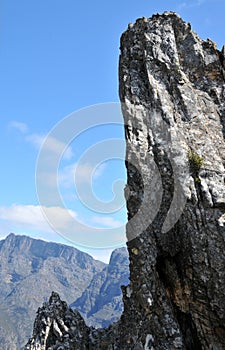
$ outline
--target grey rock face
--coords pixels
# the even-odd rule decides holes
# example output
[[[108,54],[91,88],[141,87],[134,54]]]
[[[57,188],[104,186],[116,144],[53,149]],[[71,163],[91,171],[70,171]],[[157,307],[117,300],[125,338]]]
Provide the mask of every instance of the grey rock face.
[[[158,349],[225,349],[225,330],[224,326],[225,314],[225,230],[224,221],[225,205],[225,171],[224,167],[225,147],[224,139],[225,123],[225,92],[224,57],[211,40],[203,41],[176,14],[166,13],[162,16],[153,16],[151,20],[139,19],[133,27],[123,34],[121,45],[120,70],[120,94],[127,133],[127,157],[128,181],[130,196],[127,203],[130,217],[135,223],[128,226],[128,238],[137,237],[128,243],[131,262],[131,303],[136,306],[136,320],[144,322],[147,331],[138,332],[138,337],[144,345],[147,334],[151,335],[151,347]],[[139,207],[144,213],[140,224],[137,213]],[[141,169],[142,186],[138,185],[140,174]]]
[[[98,330],[88,329],[89,334],[88,349],[157,350],[175,350],[212,349],[221,350],[225,348],[225,188],[224,180],[225,176],[225,98],[224,48],[221,53],[211,40],[203,41],[192,31],[190,26],[174,13],[167,12],[162,15],[156,15],[149,19],[143,18],[136,21],[123,35],[121,40],[120,73],[120,96],[125,124],[127,143],[127,162],[128,182],[126,190],[128,213],[130,221],[127,226],[128,247],[130,260],[130,285],[123,288],[124,311],[120,320],[106,330]],[[32,344],[37,344],[38,329],[35,329]],[[86,344],[86,331],[82,327],[80,334]],[[52,349],[57,344],[55,340],[43,349]],[[26,349],[36,349],[33,345]]]

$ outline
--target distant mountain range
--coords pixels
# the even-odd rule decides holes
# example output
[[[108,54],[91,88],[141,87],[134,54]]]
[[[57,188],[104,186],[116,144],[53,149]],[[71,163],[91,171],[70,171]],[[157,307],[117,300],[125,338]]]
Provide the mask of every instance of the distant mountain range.
[[[8,350],[17,350],[22,349],[30,335],[31,337],[33,324],[38,307],[49,298],[52,291],[59,293],[62,299],[78,310],[84,317],[89,325],[104,327],[119,318],[123,308],[121,291],[120,286],[128,284],[129,268],[128,254],[126,248],[116,249],[112,254],[109,265],[93,259],[91,256],[72,247],[60,244],[42,241],[25,236],[10,235],[5,239],[0,241],[0,329],[1,349]]]
[[[91,282],[80,298],[79,298],[69,306],[80,312],[84,318],[87,325],[97,327],[106,327],[111,323],[118,320],[123,310],[123,305],[120,285],[127,285],[129,282],[129,262],[128,253],[126,248],[120,248],[113,251],[110,260],[109,265],[105,266],[102,271],[95,274]]]

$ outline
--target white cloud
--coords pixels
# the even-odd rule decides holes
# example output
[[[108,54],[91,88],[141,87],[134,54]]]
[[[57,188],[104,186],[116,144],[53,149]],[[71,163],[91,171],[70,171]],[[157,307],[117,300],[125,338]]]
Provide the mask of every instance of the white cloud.
[[[15,121],[11,121],[9,124],[10,129],[11,128],[14,128],[18,130],[19,132],[24,133],[24,134],[28,132],[28,128],[27,124],[26,124],[22,122]]]
[[[13,232],[17,234],[25,234],[36,238],[40,238],[49,241],[54,241],[74,246],[77,248],[87,252],[97,259],[108,262],[111,251],[125,243],[125,236],[124,231],[116,227],[121,226],[120,222],[110,217],[100,217],[96,216],[91,219],[92,225],[88,226],[84,224],[84,226],[80,225],[78,216],[76,212],[59,207],[46,207],[38,205],[15,205],[9,206],[0,206],[0,218],[1,222],[0,229],[0,238],[4,238],[8,233]],[[93,223],[100,224],[103,230],[100,234]],[[113,234],[113,236],[109,236],[107,228],[112,228],[116,230]],[[47,222],[45,215],[49,218]]]
[[[0,220],[7,221],[16,226],[20,228],[25,228],[26,230],[33,229],[44,232],[51,232],[55,230],[50,226],[48,222],[53,223],[54,228],[59,231],[63,231],[67,229],[71,229],[72,226],[75,231],[77,224],[77,228],[80,221],[76,212],[72,210],[61,207],[54,206],[50,207],[43,206],[37,205],[18,205],[14,204],[14,205],[8,207],[4,206],[0,206]],[[96,224],[104,228],[114,228],[119,227],[123,225],[123,223],[109,216],[94,216],[88,220],[92,224],[87,226],[94,231],[94,227],[93,224]]]
[[[67,188],[74,186],[75,176],[76,173],[76,183],[85,183],[89,182],[89,179],[93,170],[93,169],[90,164],[81,164],[73,163],[73,164],[66,166],[59,171],[59,184]]]
[[[41,147],[45,147],[46,152],[52,152],[52,153],[60,156],[63,155],[63,159],[69,160],[74,156],[73,152],[72,147],[61,141],[53,137],[49,136],[46,134],[40,134],[36,133],[32,134],[27,134],[28,133],[28,125],[22,122],[14,121],[9,122],[9,127],[12,128],[16,129],[22,133],[28,135],[26,135],[25,140],[29,142],[39,151]]]
[[[182,3],[178,5],[178,10],[181,10],[187,8],[191,8],[195,7],[200,6],[205,3],[206,0],[196,0],[198,1],[188,2],[182,2]]]
[[[114,228],[119,227],[123,225],[123,223],[109,216],[94,216],[91,221],[95,224],[99,224],[101,226],[108,228]]]
[[[64,187],[67,188],[73,187],[75,183],[75,181],[77,185],[84,184],[90,184],[92,180],[94,180],[102,176],[106,168],[106,166],[104,163],[97,167],[96,166],[89,163],[83,163],[85,164],[77,163],[73,163],[73,164],[66,166],[59,171],[59,185]]]
[[[95,177],[93,178],[98,178],[103,175],[107,167],[106,163],[101,163],[100,165],[95,168],[93,176]]]
[[[44,142],[46,138],[46,135],[35,134],[31,134],[26,137],[26,141],[29,141],[32,145],[38,149],[40,149],[40,148]]]
[[[27,230],[32,229],[45,232],[52,232],[53,230],[46,219],[43,211],[46,213],[50,222],[54,222],[55,227],[59,229],[68,226],[68,214],[70,214],[71,218],[74,218],[78,215],[73,211],[58,207],[44,207],[37,205],[38,206],[30,205],[13,205],[9,207],[4,206],[0,206],[0,219],[7,221],[16,226],[20,228],[23,228]]]
[[[26,137],[26,140],[32,144],[40,151],[41,147],[45,147],[45,150],[48,151],[52,152],[53,154],[62,155],[64,159],[69,160],[73,157],[73,152],[71,146],[66,145],[65,143],[61,141],[47,135],[35,134],[31,134]]]

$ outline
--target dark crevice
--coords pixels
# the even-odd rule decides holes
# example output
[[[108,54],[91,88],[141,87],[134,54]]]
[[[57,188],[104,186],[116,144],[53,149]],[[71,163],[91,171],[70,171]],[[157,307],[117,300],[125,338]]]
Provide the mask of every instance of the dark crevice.
[[[221,64],[222,68],[224,68],[225,70],[225,58],[223,52],[218,50],[217,52],[219,57],[219,60]]]
[[[157,258],[156,268],[160,279],[165,288],[168,292],[168,295],[170,299],[174,314],[178,324],[179,324],[180,328],[182,334],[185,347],[186,350],[203,350],[197,333],[196,327],[189,312],[186,313],[181,311],[179,307],[173,301],[176,290],[177,282],[182,287],[182,272],[179,267],[178,260],[178,256],[173,258],[169,257],[159,256]]]
[[[173,304],[176,317],[181,329],[184,341],[186,348],[186,350],[202,350],[202,347],[199,339],[198,338],[196,327],[194,323],[190,314],[182,312],[177,306]]]
[[[183,273],[183,271],[181,265],[182,260],[183,262],[183,257],[180,257],[181,253],[180,252],[173,256],[174,257],[168,256],[163,255],[165,256],[160,255],[157,257],[156,264],[157,271],[166,288],[170,287],[171,292],[173,287],[174,290],[176,280],[179,281],[180,285],[184,284],[182,282],[184,278]]]
[[[164,155],[160,157],[160,153],[158,145],[153,145],[152,148],[154,157],[154,161],[157,166],[159,171],[161,175],[162,187],[162,191],[163,191],[161,204],[157,214],[152,224],[152,228],[156,228],[156,231],[161,231],[162,228],[172,202],[173,197],[174,193],[174,178],[173,169],[169,156],[165,151]],[[163,134],[163,130],[158,130],[161,131]],[[166,132],[165,130],[164,135]],[[167,137],[169,138],[168,134]],[[168,143],[169,145],[169,140]],[[165,170],[166,167],[166,172]]]
[[[222,128],[223,136],[225,140],[225,111],[224,110],[220,112],[220,117]]]
[[[48,337],[46,341],[46,349],[47,349],[57,342],[57,338],[58,339],[56,335],[54,333],[53,324],[52,322]]]

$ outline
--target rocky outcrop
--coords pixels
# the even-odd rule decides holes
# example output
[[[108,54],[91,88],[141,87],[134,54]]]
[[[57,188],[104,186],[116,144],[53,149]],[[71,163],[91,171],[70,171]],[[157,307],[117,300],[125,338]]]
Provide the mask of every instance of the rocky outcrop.
[[[130,261],[130,285],[123,288],[124,302],[124,312],[119,322],[104,330],[80,329],[80,335],[88,349],[180,350],[211,349],[221,350],[225,348],[225,188],[224,180],[225,176],[225,106],[224,101],[225,93],[224,48],[221,53],[211,40],[203,41],[191,30],[191,26],[174,13],[169,12],[164,14],[137,20],[123,35],[121,40],[120,73],[120,96],[126,129],[128,182],[126,192],[129,221],[127,227],[128,246]],[[60,341],[59,337],[53,339],[51,332],[48,345],[39,349],[62,349],[55,344]],[[34,349],[41,329],[36,328],[28,350]],[[89,336],[87,345],[87,331]]]
[[[225,330],[224,326],[225,310],[224,294],[225,286],[225,228],[224,224],[225,214],[225,145],[224,141],[225,121],[225,86],[224,57],[211,40],[203,41],[191,29],[190,24],[185,23],[175,13],[166,13],[162,16],[153,16],[151,20],[141,19],[122,36],[120,67],[120,93],[127,132],[127,160],[129,192],[128,209],[131,223],[128,227],[127,236],[131,239],[128,244],[131,262],[131,273],[132,305],[136,305],[135,310],[135,318],[139,323],[144,320],[146,330],[138,333],[139,340],[143,345],[148,333],[151,337],[153,348],[160,349],[223,349],[225,345]],[[142,210],[142,223],[138,217],[137,209]],[[141,175],[142,181],[141,186],[139,179]]]
[[[83,350],[87,349],[89,332],[88,333],[88,328],[79,313],[68,308],[66,303],[62,301],[57,293],[53,292],[49,300],[49,303],[45,303],[42,308],[38,308],[37,317],[34,325],[35,335],[36,335],[35,340],[32,338],[26,348],[39,350],[51,348],[51,350],[58,349],[64,350],[75,349]]]

